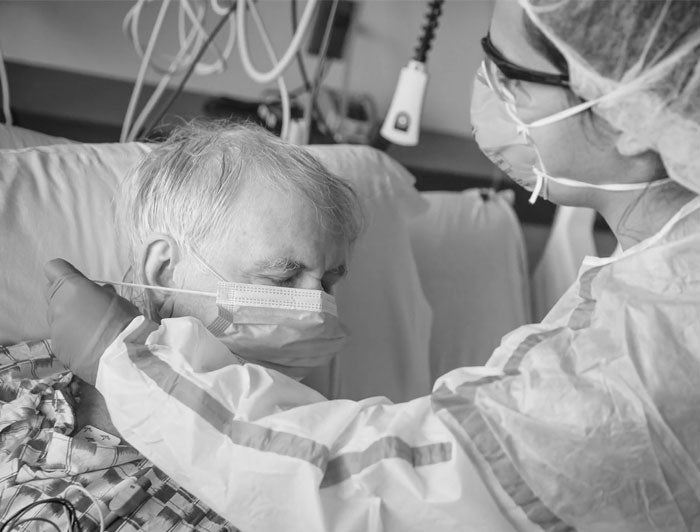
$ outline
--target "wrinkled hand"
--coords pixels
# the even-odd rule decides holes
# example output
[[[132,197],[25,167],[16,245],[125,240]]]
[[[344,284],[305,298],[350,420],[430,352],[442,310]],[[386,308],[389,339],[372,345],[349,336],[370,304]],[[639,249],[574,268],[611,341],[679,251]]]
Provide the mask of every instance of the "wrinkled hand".
[[[137,308],[127,300],[117,295],[112,287],[101,287],[88,279],[68,262],[62,259],[53,259],[45,265],[44,272],[49,282],[45,294],[49,305],[47,316],[51,331],[52,344],[55,356],[76,375],[88,383],[94,385],[100,358],[106,349],[134,318],[140,314]]]

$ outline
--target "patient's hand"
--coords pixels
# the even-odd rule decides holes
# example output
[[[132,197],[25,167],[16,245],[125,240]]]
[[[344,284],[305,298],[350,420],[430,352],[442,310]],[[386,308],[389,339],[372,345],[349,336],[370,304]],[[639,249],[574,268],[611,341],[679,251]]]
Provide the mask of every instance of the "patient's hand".
[[[95,387],[81,380],[76,379],[79,383],[79,394],[80,400],[76,408],[76,430],[79,430],[88,424],[92,426],[122,439],[117,430],[112,423],[103,397]]]

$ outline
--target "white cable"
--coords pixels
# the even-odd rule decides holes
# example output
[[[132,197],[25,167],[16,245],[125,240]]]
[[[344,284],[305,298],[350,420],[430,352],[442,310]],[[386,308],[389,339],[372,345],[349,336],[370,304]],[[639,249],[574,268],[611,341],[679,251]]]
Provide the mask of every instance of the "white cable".
[[[2,92],[2,108],[6,125],[12,125],[13,123],[10,106],[9,84],[7,74],[6,72],[4,58],[0,47],[0,89]]]
[[[195,73],[201,75],[206,75],[214,73],[222,72],[225,66],[222,53],[214,41],[210,45],[219,57],[212,63],[207,64],[200,61],[195,68]],[[193,25],[193,30],[195,27],[201,40],[196,47],[194,53],[194,57],[202,43],[206,41],[208,35],[206,31],[192,9],[188,0],[180,0],[181,11],[188,15]]]
[[[236,26],[234,18],[230,16],[229,27],[229,33],[225,44],[223,50],[219,50],[218,46],[213,41],[211,45],[218,55],[217,59],[211,63],[205,63],[201,61],[195,66],[195,73],[203,76],[223,72],[226,68],[228,59],[232,53],[236,40]],[[202,39],[202,43],[206,41],[209,36],[200,23],[196,20]],[[211,0],[212,9],[217,15],[224,16],[228,16],[228,10],[224,10],[222,14],[217,10],[218,4],[215,4],[215,0]],[[191,9],[187,0],[183,0],[182,7],[191,14]],[[199,50],[199,45],[195,48]]]
[[[172,66],[172,73],[168,73],[162,76],[156,88],[143,108],[133,125],[127,136],[127,141],[134,141],[146,120],[160,99],[164,91],[172,78],[174,73],[178,71],[178,64],[183,61],[183,57],[187,51],[192,42],[197,36],[195,32],[191,32],[180,51],[173,61]],[[194,60],[193,56],[190,61]]]
[[[285,141],[289,141],[289,128],[291,120],[291,110],[289,94],[283,77],[279,74],[277,81],[280,93],[282,108],[282,126],[280,136]],[[274,49],[265,28],[262,20],[257,10],[252,2],[249,6],[251,14],[257,27],[264,45],[273,65],[279,65]],[[236,9],[247,0],[238,0],[239,3]],[[235,16],[240,16],[238,11]],[[238,27],[240,32],[240,23]],[[240,38],[239,40],[239,48],[240,46]]]
[[[120,142],[125,142],[130,129],[135,109],[144,81],[146,71],[159,33],[164,19],[164,17],[171,0],[163,0],[150,38],[140,66],[130,100],[127,109],[120,137]]]
[[[197,5],[196,13],[188,0],[181,0],[177,3],[179,7],[178,16],[178,39],[181,49],[186,39],[185,21],[187,17],[193,24],[192,31],[196,32],[201,40],[194,43],[194,50],[190,57],[195,57],[198,49],[208,36],[203,24],[207,10],[201,5]],[[222,51],[214,42],[210,45],[218,56],[212,63],[199,62],[194,70],[197,75],[208,75],[223,72],[235,45],[235,22],[231,20],[227,39]],[[139,57],[143,58],[145,52],[139,37],[139,27],[143,4],[156,0],[140,0],[127,12],[122,25],[122,29],[127,38],[131,43]],[[152,55],[149,60],[149,66],[160,74],[173,74],[172,69],[173,56],[165,55],[158,56]],[[211,7],[218,14],[220,13],[214,6],[213,0],[211,0]],[[191,60],[186,60],[182,63],[189,66]],[[186,69],[181,66],[180,71]],[[165,58],[166,64],[162,63]]]
[[[247,5],[252,13],[254,9],[253,0],[239,0],[236,9],[239,53],[246,73],[256,82],[261,84],[268,83],[279,77],[286,68],[290,65],[301,45],[302,40],[305,36],[318,0],[309,0],[302,15],[298,28],[282,58],[279,62],[275,61],[272,69],[266,72],[261,72],[256,69],[252,63],[248,52],[246,31],[245,24],[245,9]]]
[[[323,76],[323,69],[326,68],[327,55],[335,17],[339,0],[333,0],[324,32],[321,45],[319,51],[318,62],[316,66],[314,77],[308,104],[304,111],[304,122],[306,131],[310,132],[312,124],[313,110],[320,88],[321,80]]]
[[[76,489],[80,491],[86,495],[94,504],[98,514],[99,520],[99,532],[105,532],[105,522],[104,515],[100,506],[100,501],[95,497],[85,488],[79,484],[72,484],[63,491],[63,498],[67,500],[66,493],[72,489]]]

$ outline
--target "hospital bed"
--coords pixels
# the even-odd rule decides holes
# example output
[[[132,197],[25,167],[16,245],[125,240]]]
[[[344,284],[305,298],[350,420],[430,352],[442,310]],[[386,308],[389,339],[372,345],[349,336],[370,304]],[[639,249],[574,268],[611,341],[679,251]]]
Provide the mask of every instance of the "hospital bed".
[[[364,146],[328,145],[308,147],[334,172],[350,182],[360,196],[368,225],[357,243],[349,267],[349,275],[337,289],[338,309],[351,334],[350,342],[330,367],[317,371],[305,381],[328,397],[356,399],[384,395],[395,401],[405,401],[429,393],[435,378],[457,367],[484,364],[502,336],[532,318],[532,293],[522,229],[506,193],[475,189],[459,192],[417,192],[412,174],[385,153]],[[149,147],[142,143],[85,144],[20,128],[0,126],[0,346],[41,339],[49,336],[45,315],[43,263],[54,257],[66,258],[93,279],[120,280],[126,268],[125,246],[112,218],[113,197],[118,184]],[[217,531],[221,519],[144,459],[130,464],[129,474],[149,481],[148,498],[135,512],[170,516],[179,522],[177,530],[189,530],[192,512],[200,512]],[[90,489],[104,480],[98,474],[85,485]],[[556,255],[562,250],[550,242],[548,255]],[[586,229],[579,218],[563,217]],[[162,501],[156,492],[169,493]]]
[[[328,396],[357,399],[381,394],[399,402],[429,393],[435,377],[459,366],[484,364],[503,335],[530,319],[530,289],[522,231],[507,197],[494,191],[434,192],[419,193],[414,187],[414,176],[384,153],[364,146],[323,145],[308,148],[334,172],[349,180],[361,196],[368,221],[367,229],[356,245],[346,282],[339,287],[337,296],[340,312],[351,333],[351,340],[334,365],[310,376],[307,383]],[[125,248],[112,219],[112,197],[119,181],[148,149],[146,144],[84,144],[15,127],[0,125],[0,345],[48,337],[42,265],[51,258],[64,257],[94,279],[120,280],[126,268]]]

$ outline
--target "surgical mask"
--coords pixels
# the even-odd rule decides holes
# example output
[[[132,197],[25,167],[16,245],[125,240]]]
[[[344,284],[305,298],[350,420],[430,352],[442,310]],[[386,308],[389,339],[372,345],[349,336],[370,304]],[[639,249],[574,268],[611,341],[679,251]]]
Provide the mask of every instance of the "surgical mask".
[[[623,87],[597,99],[591,100],[527,124],[518,117],[515,97],[502,80],[503,76],[496,65],[487,59],[482,64],[475,78],[472,100],[471,115],[474,137],[482,152],[495,164],[517,183],[527,189],[533,189],[529,201],[533,205],[540,195],[547,200],[549,196],[549,183],[554,182],[562,186],[603,190],[615,192],[640,190],[668,183],[671,179],[664,179],[648,182],[625,184],[595,184],[551,175],[547,172],[540,153],[530,133],[531,129],[555,123],[580,113],[607,99],[617,97],[634,88]]]
[[[314,368],[328,364],[346,343],[347,335],[338,317],[336,302],[333,296],[320,290],[312,290],[231,282],[227,281],[195,252],[194,256],[204,268],[218,278],[217,291],[213,292],[161,287],[130,283],[112,283],[121,285],[214,298],[218,309],[218,317],[207,325],[207,329],[226,345],[229,351],[249,361],[277,370],[296,379],[301,379]]]

